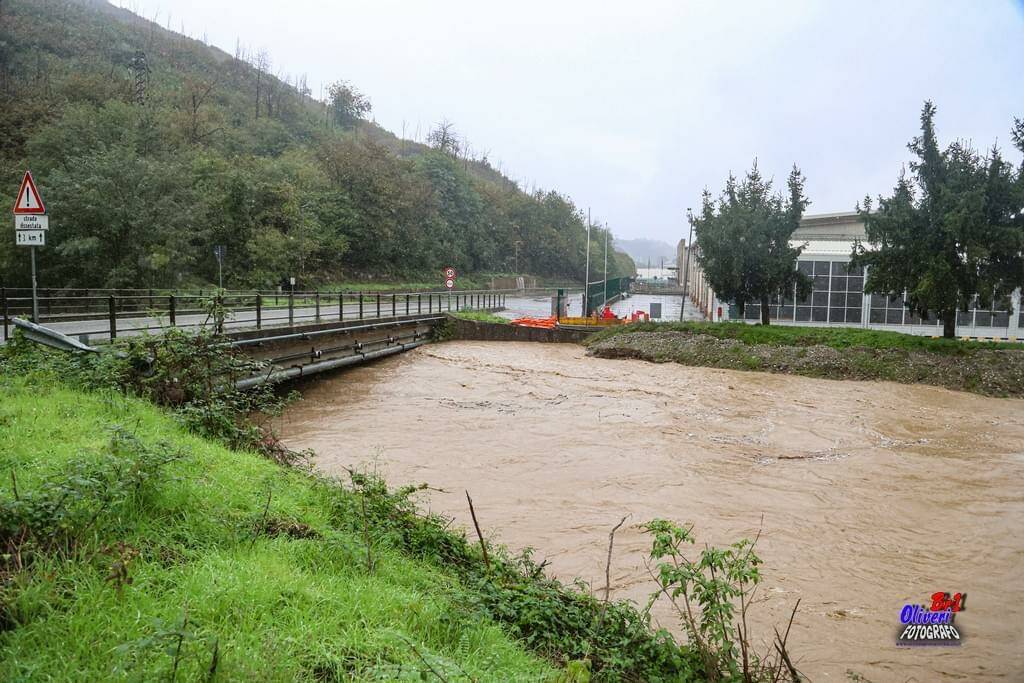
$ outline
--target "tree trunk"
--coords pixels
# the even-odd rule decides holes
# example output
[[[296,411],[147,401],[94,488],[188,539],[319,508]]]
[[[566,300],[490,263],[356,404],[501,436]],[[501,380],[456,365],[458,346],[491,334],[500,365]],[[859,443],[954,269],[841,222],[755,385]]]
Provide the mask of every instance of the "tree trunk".
[[[956,320],[956,309],[944,312],[942,316],[943,322],[943,336],[950,339],[955,338]]]
[[[760,302],[761,324],[766,326],[770,324],[769,311],[769,298],[766,296],[761,296]]]

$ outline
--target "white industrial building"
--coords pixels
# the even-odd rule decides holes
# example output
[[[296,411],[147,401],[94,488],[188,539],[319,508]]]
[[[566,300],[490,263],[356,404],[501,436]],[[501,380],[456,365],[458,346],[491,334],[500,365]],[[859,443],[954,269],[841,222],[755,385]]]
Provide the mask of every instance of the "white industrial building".
[[[781,296],[770,304],[770,320],[774,324],[859,327],[923,335],[942,336],[942,324],[935,315],[923,320],[905,307],[903,294],[889,296],[864,293],[864,274],[861,269],[848,266],[855,241],[865,239],[864,224],[856,212],[806,215],[792,237],[791,245],[804,247],[797,263],[797,268],[813,280],[812,292],[807,298],[796,300],[795,291],[789,296]],[[1024,315],[1020,311],[1021,291],[1016,289],[1012,294],[999,298],[990,309],[974,309],[958,313],[957,336],[1015,340],[1024,338]],[[719,300],[707,282],[695,258],[690,257],[685,241],[681,240],[678,247],[680,285],[686,278],[689,296],[711,321],[741,319],[735,306]],[[742,319],[752,322],[760,321],[760,304],[747,303]]]

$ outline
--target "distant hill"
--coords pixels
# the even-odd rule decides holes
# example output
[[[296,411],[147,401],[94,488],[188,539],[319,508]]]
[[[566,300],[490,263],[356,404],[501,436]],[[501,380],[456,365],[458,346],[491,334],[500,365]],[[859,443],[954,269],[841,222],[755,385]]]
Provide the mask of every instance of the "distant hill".
[[[338,73],[339,85],[324,102],[312,96],[304,76],[285,74],[267,53],[238,46],[231,54],[99,0],[2,0],[0,15],[0,204],[12,205],[23,172],[32,170],[51,219],[46,247],[38,254],[42,286],[165,287],[216,281],[213,245],[226,245],[225,284],[229,287],[272,287],[292,275],[305,287],[354,279],[435,276],[448,264],[465,273],[509,273],[517,262],[521,273],[557,279],[583,280],[587,238],[583,215],[569,199],[554,191],[528,193],[482,158],[469,155],[456,129],[438,126],[423,143],[401,139],[369,120],[372,112],[364,97]],[[0,285],[25,288],[29,282],[27,259],[11,239],[0,240]],[[629,257],[617,252],[609,268],[612,275],[632,273]],[[590,235],[595,251],[604,243],[603,229]]]
[[[652,267],[660,266],[662,258],[666,266],[674,264],[676,259],[676,248],[672,245],[662,241],[641,238],[635,239],[625,239],[615,238],[615,246],[625,252],[633,259],[637,267],[646,267],[649,261]]]

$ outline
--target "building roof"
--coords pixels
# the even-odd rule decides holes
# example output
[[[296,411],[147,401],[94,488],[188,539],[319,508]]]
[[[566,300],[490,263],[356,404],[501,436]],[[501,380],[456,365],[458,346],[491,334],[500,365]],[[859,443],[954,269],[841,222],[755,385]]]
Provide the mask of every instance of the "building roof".
[[[805,246],[799,258],[805,260],[812,260],[812,257],[818,256],[837,257],[849,257],[853,251],[854,241],[850,240],[828,239],[821,240],[817,239],[808,240],[792,239],[789,244],[793,247]]]

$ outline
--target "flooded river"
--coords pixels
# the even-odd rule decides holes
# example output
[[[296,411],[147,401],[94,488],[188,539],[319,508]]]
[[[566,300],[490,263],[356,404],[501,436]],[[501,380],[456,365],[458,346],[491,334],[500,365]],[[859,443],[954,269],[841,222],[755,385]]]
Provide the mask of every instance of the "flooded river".
[[[602,589],[609,530],[627,513],[630,522],[617,534],[612,569],[613,597],[643,601],[653,588],[641,562],[650,542],[634,525],[659,516],[693,524],[698,541],[721,545],[762,532],[757,548],[764,561],[761,603],[751,613],[766,641],[768,624],[783,623],[797,598],[802,600],[789,642],[798,667],[815,680],[845,681],[851,669],[873,681],[1024,680],[1024,401],[995,399],[921,386],[837,381],[589,358],[575,345],[455,342],[431,346],[303,385],[304,397],[280,421],[285,442],[295,448],[315,448],[320,470],[342,474],[342,466],[370,463],[395,483],[427,482],[448,492],[432,494],[424,503],[469,525],[463,489],[469,489],[486,534],[516,549],[531,545],[563,580],[578,576]],[[896,648],[901,606],[924,601],[935,591],[967,592],[966,609],[956,617],[965,639],[959,648]],[[655,617],[672,628],[672,613],[662,608]]]

